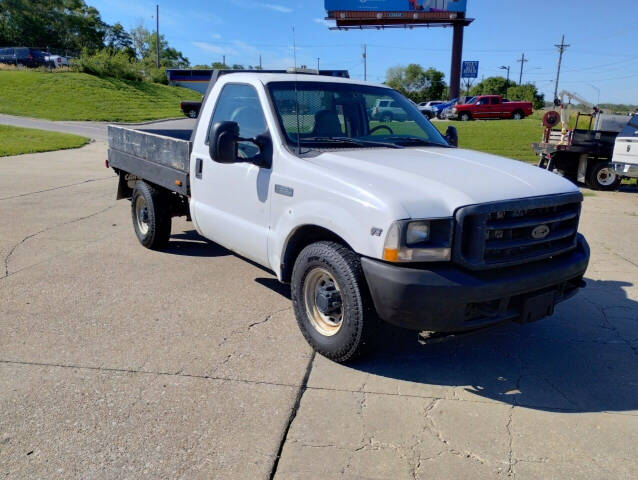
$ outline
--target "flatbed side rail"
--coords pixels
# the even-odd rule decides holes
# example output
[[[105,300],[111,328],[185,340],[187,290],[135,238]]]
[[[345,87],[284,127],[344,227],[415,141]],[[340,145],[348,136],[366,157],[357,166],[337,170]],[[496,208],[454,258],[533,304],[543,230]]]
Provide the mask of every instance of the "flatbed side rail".
[[[119,170],[141,178],[157,185],[184,195],[189,195],[189,162],[191,145],[189,141],[179,139],[117,126],[108,126],[109,143],[108,156],[109,165]]]

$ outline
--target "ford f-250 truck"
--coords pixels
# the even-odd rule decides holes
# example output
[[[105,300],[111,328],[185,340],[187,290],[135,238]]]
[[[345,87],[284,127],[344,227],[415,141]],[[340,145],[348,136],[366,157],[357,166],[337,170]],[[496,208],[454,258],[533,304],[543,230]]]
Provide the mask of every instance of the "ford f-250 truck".
[[[515,101],[503,101],[502,97],[498,95],[481,95],[475,97],[465,104],[457,104],[452,110],[449,119],[457,119],[463,121],[467,121],[475,119],[511,119],[520,120],[533,113],[533,107],[531,102]]]
[[[417,331],[460,332],[510,321],[531,322],[552,314],[555,305],[575,294],[583,282],[590,253],[586,242],[577,231],[583,196],[571,182],[541,169],[501,157],[457,148],[454,126],[443,136],[407,99],[386,86],[315,75],[256,73],[227,73],[220,70],[213,75],[194,131],[148,131],[110,126],[108,163],[119,175],[118,198],[130,198],[133,228],[143,246],[158,250],[168,245],[172,216],[187,216],[201,235],[273,271],[281,282],[290,283],[295,316],[303,335],[316,351],[338,362],[346,362],[374,345],[379,319]],[[380,100],[390,100],[403,110],[403,122],[370,119],[370,110]],[[292,100],[298,108],[286,107]]]

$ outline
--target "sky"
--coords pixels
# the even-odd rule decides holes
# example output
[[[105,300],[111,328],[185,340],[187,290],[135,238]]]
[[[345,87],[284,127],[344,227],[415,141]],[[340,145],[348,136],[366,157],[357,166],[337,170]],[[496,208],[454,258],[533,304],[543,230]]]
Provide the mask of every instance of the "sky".
[[[443,71],[449,81],[452,32],[451,28],[429,28],[341,31],[328,30],[331,22],[325,21],[324,0],[85,0],[100,11],[105,22],[112,24],[119,21],[127,29],[141,24],[154,31],[156,3],[160,8],[160,33],[165,35],[170,45],[182,51],[193,64],[210,64],[226,55],[226,64],[258,65],[260,53],[265,69],[287,68],[296,64],[316,67],[318,57],[321,69],[348,69],[352,78],[363,79],[362,45],[367,44],[367,77],[369,81],[382,82],[389,67],[416,63]],[[529,61],[524,64],[523,82],[534,82],[549,101],[553,96],[558,56],[557,47],[563,33],[570,47],[565,50],[559,88],[576,93],[593,103],[638,103],[638,5],[635,0],[560,0],[468,0],[467,17],[476,19],[465,31],[463,59],[479,61],[479,77],[507,74],[500,66],[510,66],[510,78],[518,82],[521,63],[516,61],[524,54]],[[293,27],[297,47],[293,49]]]

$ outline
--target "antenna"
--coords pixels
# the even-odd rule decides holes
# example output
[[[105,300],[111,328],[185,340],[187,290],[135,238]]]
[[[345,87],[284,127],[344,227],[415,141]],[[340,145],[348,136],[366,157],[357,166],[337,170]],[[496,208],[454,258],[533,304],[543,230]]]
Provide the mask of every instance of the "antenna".
[[[300,125],[299,106],[297,86],[297,69],[296,46],[296,42],[295,29],[293,24],[292,30],[293,36],[293,52],[295,76],[294,79],[295,105],[296,116],[297,136],[297,153],[299,156],[301,152],[300,143]]]

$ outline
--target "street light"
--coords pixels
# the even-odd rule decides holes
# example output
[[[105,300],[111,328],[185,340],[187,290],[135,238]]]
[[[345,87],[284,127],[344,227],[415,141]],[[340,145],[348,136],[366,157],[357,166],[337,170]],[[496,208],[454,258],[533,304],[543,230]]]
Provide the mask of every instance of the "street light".
[[[592,84],[586,84],[593,88],[597,91],[597,101],[596,105],[598,108],[600,101],[600,89],[594,85]]]
[[[499,69],[507,70],[507,85],[509,85],[510,67],[511,66],[500,66]]]

